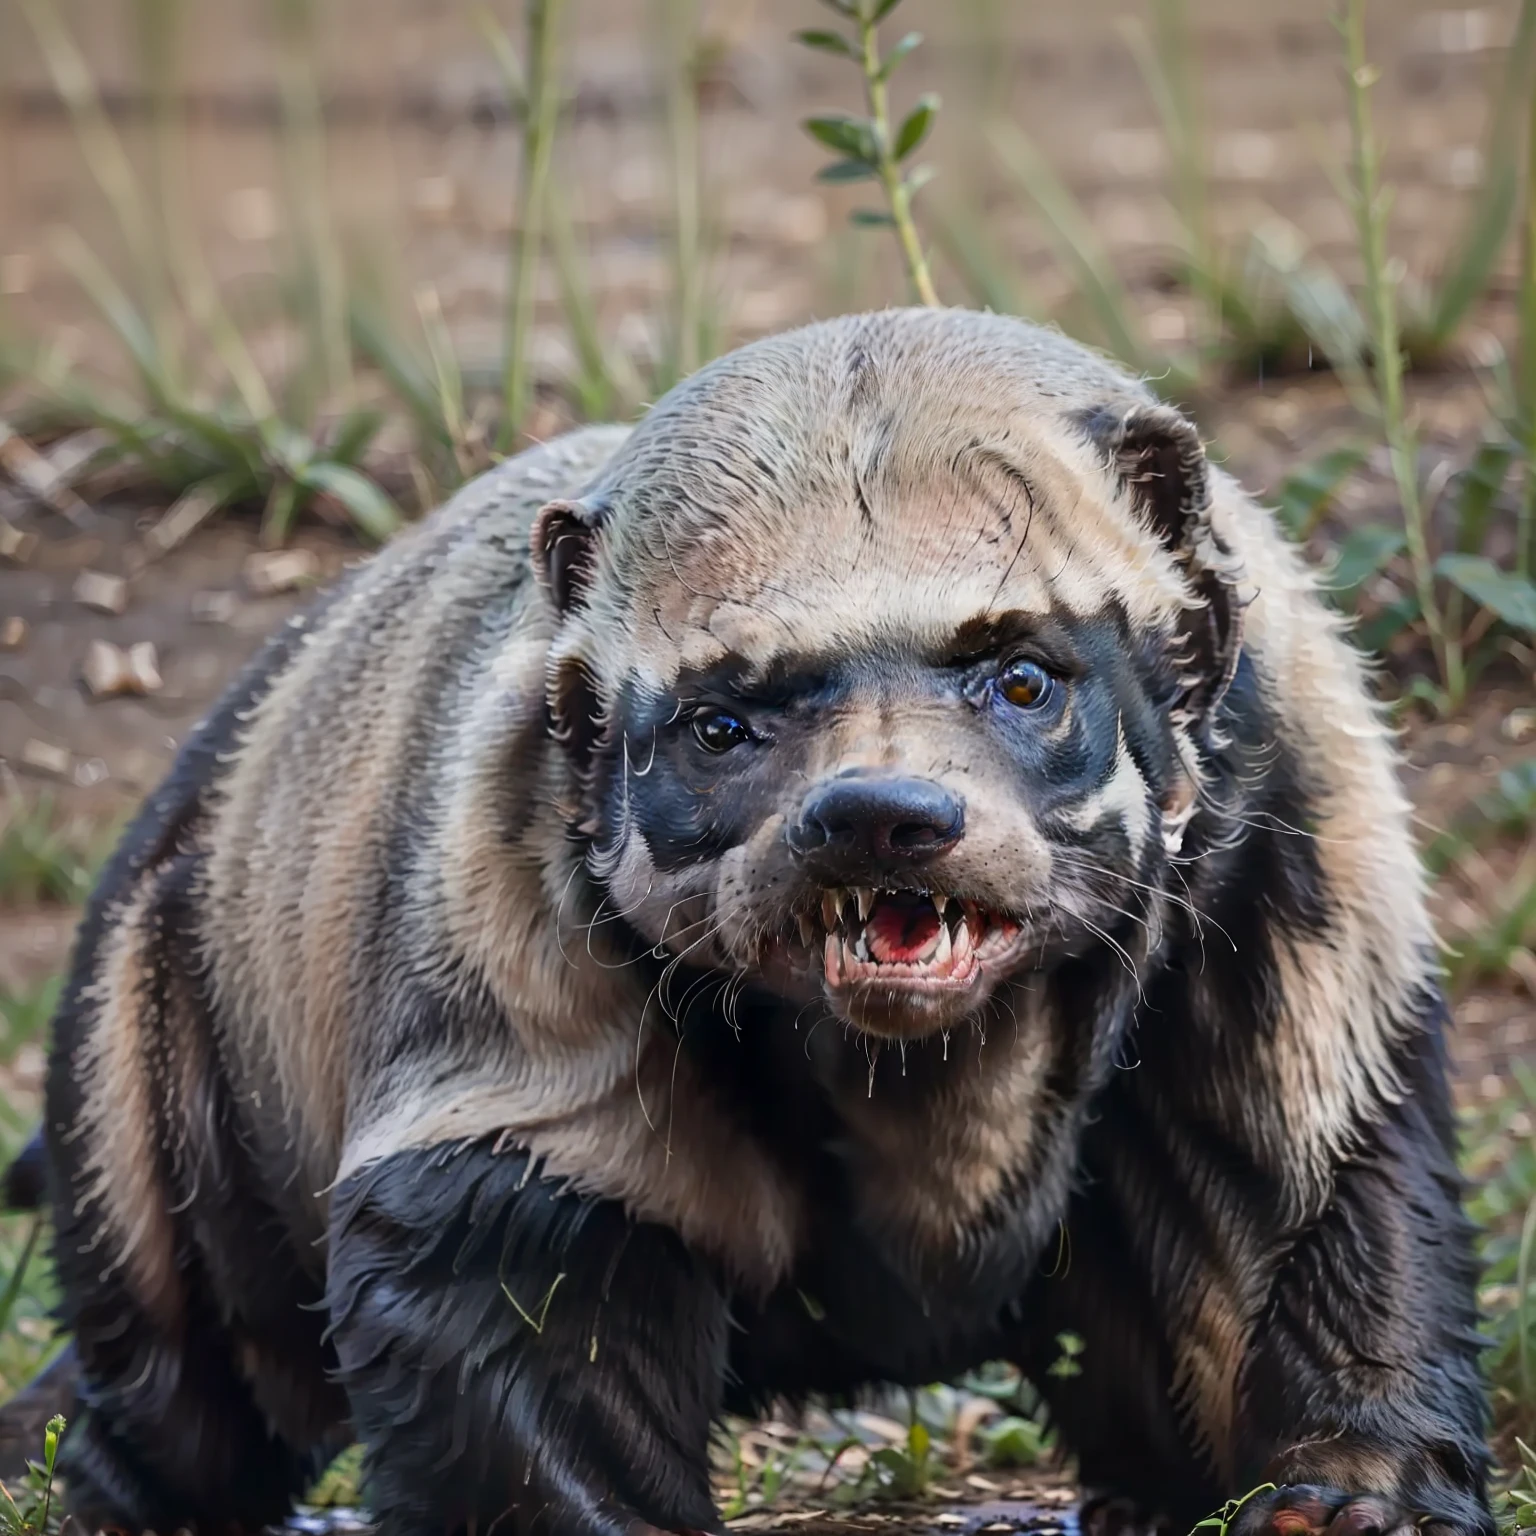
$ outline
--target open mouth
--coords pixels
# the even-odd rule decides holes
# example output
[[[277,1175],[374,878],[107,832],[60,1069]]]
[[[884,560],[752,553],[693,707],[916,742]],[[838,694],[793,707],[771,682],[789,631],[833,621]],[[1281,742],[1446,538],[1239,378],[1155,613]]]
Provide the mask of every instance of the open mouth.
[[[832,887],[824,892],[817,912],[797,918],[801,939],[807,950],[821,952],[826,982],[831,988],[878,986],[903,990],[959,990],[974,983],[985,961],[1001,955],[1020,934],[1021,924],[1003,915],[985,910],[970,900],[930,891]]]

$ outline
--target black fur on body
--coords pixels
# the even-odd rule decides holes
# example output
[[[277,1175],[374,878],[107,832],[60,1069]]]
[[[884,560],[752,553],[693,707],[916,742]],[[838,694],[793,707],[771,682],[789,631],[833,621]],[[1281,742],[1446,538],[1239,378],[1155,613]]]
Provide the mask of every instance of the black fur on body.
[[[1191,428],[1102,363],[1056,337],[995,317],[903,311],[820,326],[744,350],[682,386],[634,433],[579,433],[497,470],[282,631],[190,742],[127,836],[91,903],[57,1021],[45,1128],[64,1324],[74,1339],[81,1413],[65,1444],[71,1505],[86,1524],[217,1532],[270,1522],[349,1435],[366,1442],[370,1497],[386,1532],[714,1530],[706,1441],[721,1413],[944,1378],[1003,1356],[1035,1376],[1101,1507],[1184,1524],[1265,1479],[1282,1486],[1242,1512],[1245,1533],[1356,1535],[1418,1524],[1489,1534],[1471,1243],[1458,1203],[1439,999],[1401,802],[1355,666],[1265,515],[1206,465]],[[966,895],[999,961],[965,991],[889,981],[838,985],[794,934],[827,885],[865,881],[887,915],[925,887]],[[825,797],[850,779],[909,797],[921,836],[846,842]],[[1023,656],[1055,681],[1023,714],[998,701],[1000,669]],[[724,715],[749,732],[717,755],[689,723]],[[1046,1374],[1064,1329],[1086,1340],[1079,1377]]]

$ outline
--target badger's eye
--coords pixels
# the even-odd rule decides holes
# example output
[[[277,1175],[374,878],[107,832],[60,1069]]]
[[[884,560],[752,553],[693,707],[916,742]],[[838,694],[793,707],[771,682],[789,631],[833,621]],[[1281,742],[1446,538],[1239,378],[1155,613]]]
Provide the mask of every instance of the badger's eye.
[[[997,690],[1009,704],[1022,709],[1037,709],[1048,701],[1054,689],[1054,680],[1037,662],[1020,658],[1008,663],[999,674],[997,680]]]
[[[690,723],[694,736],[701,746],[713,753],[723,753],[752,739],[750,731],[741,720],[725,710],[706,708],[694,713]]]

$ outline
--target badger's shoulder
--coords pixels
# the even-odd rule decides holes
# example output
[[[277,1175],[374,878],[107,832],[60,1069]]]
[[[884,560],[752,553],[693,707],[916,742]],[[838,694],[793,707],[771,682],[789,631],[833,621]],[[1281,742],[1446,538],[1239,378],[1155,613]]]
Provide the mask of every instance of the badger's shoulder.
[[[405,901],[420,847],[443,819],[448,787],[473,755],[477,714],[526,711],[535,722],[543,705],[538,666],[521,667],[548,643],[529,593],[528,530],[539,505],[578,490],[623,440],[627,429],[600,426],[573,433],[506,462],[464,487],[443,508],[348,575],[297,627],[228,731],[215,780],[205,788],[197,924],[227,1054],[276,1136],[296,1138],[303,1162],[324,1182],[334,1164],[354,1068],[349,1030],[360,976],[406,958],[377,951],[390,916]],[[537,760],[522,769],[536,778]]]

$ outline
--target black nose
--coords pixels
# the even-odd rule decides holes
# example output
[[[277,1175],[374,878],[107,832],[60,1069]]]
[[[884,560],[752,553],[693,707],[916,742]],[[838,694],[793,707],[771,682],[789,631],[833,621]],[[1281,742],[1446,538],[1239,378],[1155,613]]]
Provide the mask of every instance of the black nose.
[[[833,879],[847,880],[929,861],[955,845],[964,834],[964,804],[957,796],[931,780],[851,773],[825,782],[812,791],[803,804],[800,819],[787,832],[791,849]]]

